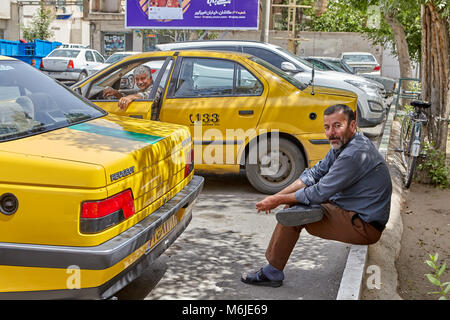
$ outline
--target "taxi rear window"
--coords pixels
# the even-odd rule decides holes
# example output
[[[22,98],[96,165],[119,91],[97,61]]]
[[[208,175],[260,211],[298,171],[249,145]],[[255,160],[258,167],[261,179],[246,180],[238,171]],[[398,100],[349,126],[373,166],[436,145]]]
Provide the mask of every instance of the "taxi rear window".
[[[21,61],[14,61],[6,60],[0,62],[0,142],[7,141],[45,132],[85,121],[106,115],[107,113],[51,78],[45,75],[35,68]]]

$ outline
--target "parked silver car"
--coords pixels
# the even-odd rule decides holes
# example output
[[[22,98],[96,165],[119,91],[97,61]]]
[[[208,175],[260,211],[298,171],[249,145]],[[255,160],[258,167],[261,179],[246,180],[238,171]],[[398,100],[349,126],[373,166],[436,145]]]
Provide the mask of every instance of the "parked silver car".
[[[57,48],[47,55],[46,57],[42,59],[40,67],[41,71],[53,78],[63,82],[75,82],[83,79],[87,77],[92,69],[105,62],[104,57],[96,50],[84,48]]]
[[[381,68],[375,57],[371,53],[367,52],[343,52],[340,57],[342,59],[350,66],[351,66],[356,73],[363,73],[377,75],[381,75]]]

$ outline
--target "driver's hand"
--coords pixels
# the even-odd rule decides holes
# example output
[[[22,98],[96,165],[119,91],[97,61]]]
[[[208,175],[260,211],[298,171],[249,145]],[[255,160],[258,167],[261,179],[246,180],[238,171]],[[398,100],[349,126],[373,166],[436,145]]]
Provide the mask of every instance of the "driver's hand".
[[[110,87],[105,87],[103,91],[103,96],[106,98],[112,97],[116,97],[116,99],[119,93],[118,91]]]
[[[131,96],[127,96],[120,98],[120,99],[118,103],[119,108],[123,111],[125,111],[128,107],[128,106],[131,102],[135,100],[136,99]]]

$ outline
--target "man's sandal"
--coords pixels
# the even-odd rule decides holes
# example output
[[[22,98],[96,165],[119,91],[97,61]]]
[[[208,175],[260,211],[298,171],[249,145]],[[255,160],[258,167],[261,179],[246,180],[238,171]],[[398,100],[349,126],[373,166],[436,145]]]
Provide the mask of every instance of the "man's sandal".
[[[276,218],[279,223],[284,226],[297,226],[315,222],[320,221],[323,217],[323,208],[319,205],[310,205],[298,204],[282,210],[276,213]]]
[[[255,285],[260,286],[275,287],[279,287],[281,286],[283,281],[281,280],[271,280],[266,277],[262,271],[262,269],[260,269],[260,270],[254,273],[244,274],[242,274],[241,279],[241,281],[247,284]]]

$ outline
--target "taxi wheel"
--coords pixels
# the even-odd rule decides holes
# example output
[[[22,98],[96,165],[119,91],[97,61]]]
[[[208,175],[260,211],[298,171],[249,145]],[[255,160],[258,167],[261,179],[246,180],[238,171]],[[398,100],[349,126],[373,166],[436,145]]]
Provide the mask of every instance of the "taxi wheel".
[[[285,139],[280,138],[278,148],[272,148],[270,144],[264,139],[258,142],[257,148],[255,147],[249,149],[249,154],[246,158],[245,170],[247,178],[254,188],[263,193],[272,194],[279,192],[297,179],[305,168],[305,161],[302,151],[293,143]]]

